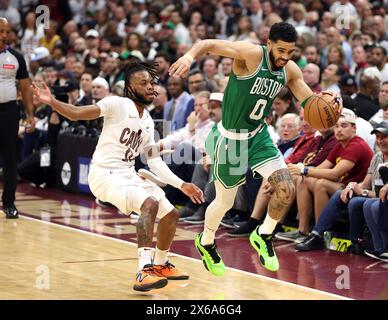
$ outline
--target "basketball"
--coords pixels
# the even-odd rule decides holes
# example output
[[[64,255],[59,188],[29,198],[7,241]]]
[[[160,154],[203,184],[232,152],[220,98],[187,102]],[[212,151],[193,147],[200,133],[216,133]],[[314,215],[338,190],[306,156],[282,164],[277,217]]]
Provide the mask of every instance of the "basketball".
[[[333,106],[331,101],[333,96],[333,94],[329,92],[323,92],[320,94],[314,94],[306,103],[304,107],[304,119],[313,127],[317,129],[328,129],[332,127],[337,123],[339,116],[336,111],[335,107]]]

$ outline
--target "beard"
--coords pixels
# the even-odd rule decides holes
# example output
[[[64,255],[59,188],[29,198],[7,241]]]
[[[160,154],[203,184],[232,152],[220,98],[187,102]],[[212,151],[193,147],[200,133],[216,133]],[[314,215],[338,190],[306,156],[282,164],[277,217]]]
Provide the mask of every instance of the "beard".
[[[154,99],[148,99],[145,97],[141,95],[135,90],[134,90],[131,88],[130,90],[131,98],[134,102],[140,105],[147,106],[148,106],[152,103]]]
[[[275,57],[273,55],[272,51],[269,51],[269,56],[271,64],[272,70],[274,71],[278,71],[282,69],[284,67],[278,67],[275,62]]]

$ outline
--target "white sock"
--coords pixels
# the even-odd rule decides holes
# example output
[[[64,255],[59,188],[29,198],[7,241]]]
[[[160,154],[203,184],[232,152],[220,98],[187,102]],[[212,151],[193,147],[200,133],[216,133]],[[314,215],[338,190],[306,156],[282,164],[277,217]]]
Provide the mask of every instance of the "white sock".
[[[150,264],[154,263],[153,262],[154,250],[155,252],[154,248],[146,247],[140,247],[142,248],[138,248],[139,270],[143,269],[145,265]]]
[[[208,207],[205,214],[204,231],[201,240],[201,245],[209,245],[214,244],[215,234],[219,226],[222,219],[227,211],[233,206],[238,187],[230,189],[226,189],[221,185],[219,181],[215,181],[216,197]]]
[[[206,245],[210,245],[214,243],[215,235],[216,230],[213,230],[207,227],[206,222],[205,220],[205,225],[203,233],[200,241],[201,245],[205,246]]]
[[[263,223],[259,228],[259,233],[260,235],[264,234],[267,235],[272,234],[273,230],[274,230],[278,222],[278,221],[270,217],[268,213],[267,213],[266,217]]]
[[[161,250],[156,247],[154,259],[154,264],[157,265],[161,265],[165,264],[168,260],[167,256],[169,251],[168,249],[166,250]]]

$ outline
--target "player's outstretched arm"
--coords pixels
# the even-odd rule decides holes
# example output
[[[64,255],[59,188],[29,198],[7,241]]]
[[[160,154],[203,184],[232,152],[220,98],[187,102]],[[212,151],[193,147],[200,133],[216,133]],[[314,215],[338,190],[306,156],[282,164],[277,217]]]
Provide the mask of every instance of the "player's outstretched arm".
[[[170,75],[174,76],[185,77],[189,71],[193,60],[207,53],[210,53],[215,55],[229,57],[244,62],[248,70],[255,70],[262,56],[262,52],[258,46],[246,41],[239,41],[233,42],[225,40],[207,39],[198,42],[183,56],[177,60],[174,64],[172,64],[169,70]]]
[[[314,94],[310,88],[305,82],[303,78],[303,75],[299,67],[293,61],[289,61],[286,68],[288,80],[287,85],[293,94],[302,105]],[[343,106],[342,105],[342,97],[338,94],[334,94],[331,99],[331,102],[335,108],[336,112],[339,114],[341,114]]]
[[[181,190],[185,194],[195,203],[200,204],[204,202],[204,196],[202,190],[194,184],[185,182],[174,174],[169,168],[165,162],[160,158],[158,148],[155,144],[154,146],[150,146],[144,151],[147,161],[147,163],[150,169],[161,181],[174,187]]]
[[[43,88],[39,88],[34,84],[31,85],[31,87],[33,94],[41,103],[49,105],[57,112],[69,119],[73,121],[80,120],[92,120],[100,117],[100,108],[96,105],[91,105],[79,107],[70,104],[64,103],[54,98],[49,89],[45,83],[43,83]]]

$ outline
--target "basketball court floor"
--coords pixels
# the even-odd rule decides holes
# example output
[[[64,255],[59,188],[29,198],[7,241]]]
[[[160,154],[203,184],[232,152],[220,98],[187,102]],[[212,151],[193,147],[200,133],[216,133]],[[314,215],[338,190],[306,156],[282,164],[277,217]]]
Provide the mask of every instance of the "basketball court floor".
[[[0,299],[75,299],[166,300],[171,299],[230,300],[247,299],[251,300],[280,299],[388,299],[388,264],[367,258],[334,251],[295,252],[292,243],[280,241],[275,242],[281,269],[275,273],[264,270],[258,262],[257,255],[247,238],[234,239],[225,235],[226,229],[221,227],[217,235],[217,243],[225,263],[228,267],[226,274],[222,277],[213,276],[205,270],[193,245],[194,236],[203,227],[179,223],[174,243],[171,249],[170,262],[190,273],[190,280],[172,281],[164,288],[144,293],[133,291],[132,287],[137,266],[136,229],[136,220],[118,213],[114,209],[98,207],[91,196],[68,193],[52,189],[34,188],[27,184],[19,184],[16,205],[21,214],[18,220],[5,219],[5,215],[0,212]]]

